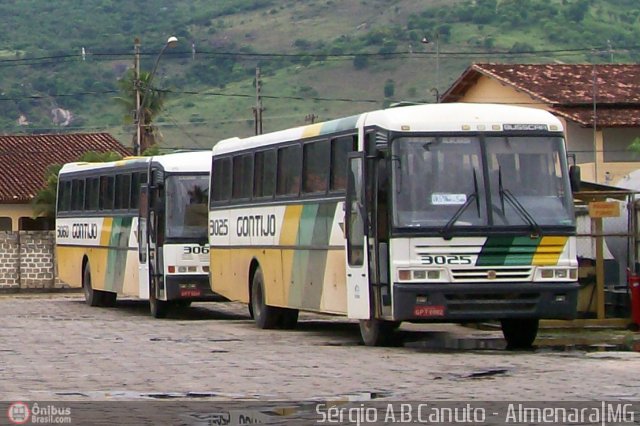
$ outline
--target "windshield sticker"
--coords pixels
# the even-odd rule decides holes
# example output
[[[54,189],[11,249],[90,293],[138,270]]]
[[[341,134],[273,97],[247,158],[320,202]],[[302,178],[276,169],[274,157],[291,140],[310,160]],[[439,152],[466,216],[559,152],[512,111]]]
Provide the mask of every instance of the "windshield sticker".
[[[433,193],[431,196],[431,205],[460,205],[464,204],[467,200],[466,194],[444,193]]]

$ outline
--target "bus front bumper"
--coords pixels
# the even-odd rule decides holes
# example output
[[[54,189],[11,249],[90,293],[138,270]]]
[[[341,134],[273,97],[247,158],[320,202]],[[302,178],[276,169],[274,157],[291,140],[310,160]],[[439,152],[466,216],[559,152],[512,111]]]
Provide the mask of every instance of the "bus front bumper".
[[[220,296],[213,293],[210,287],[208,275],[168,275],[166,278],[166,288],[167,300],[211,301],[220,300]]]
[[[395,283],[393,290],[393,319],[397,321],[454,321],[478,321],[512,318],[575,319],[579,285],[577,282],[513,283],[488,283],[425,284],[405,284]]]

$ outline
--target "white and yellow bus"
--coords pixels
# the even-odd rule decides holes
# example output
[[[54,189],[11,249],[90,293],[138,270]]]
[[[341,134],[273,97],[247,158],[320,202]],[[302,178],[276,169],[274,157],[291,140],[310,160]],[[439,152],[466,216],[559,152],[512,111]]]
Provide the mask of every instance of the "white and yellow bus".
[[[72,163],[64,165],[59,174],[56,222],[57,266],[60,279],[72,286],[83,288],[86,301],[90,306],[112,306],[118,296],[131,296],[150,301],[150,309],[153,317],[165,317],[171,305],[188,305],[191,301],[216,299],[209,287],[209,248],[207,238],[207,204],[211,151],[177,153],[152,157],[138,157],[103,163]]]
[[[213,291],[231,300],[248,303],[256,323],[263,328],[296,326],[299,310],[345,315],[358,320],[365,345],[385,344],[401,322],[465,322],[501,320],[504,337],[512,348],[532,345],[541,318],[571,318],[575,315],[578,290],[574,211],[561,122],[545,111],[513,106],[478,104],[442,104],[398,107],[252,137],[219,141],[213,148],[209,211],[210,277]]]

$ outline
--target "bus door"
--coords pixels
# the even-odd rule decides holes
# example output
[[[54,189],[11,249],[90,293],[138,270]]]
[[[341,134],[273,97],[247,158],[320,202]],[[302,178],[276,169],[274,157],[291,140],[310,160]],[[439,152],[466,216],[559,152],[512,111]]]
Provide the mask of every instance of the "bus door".
[[[347,192],[345,206],[346,252],[347,262],[346,268],[347,278],[347,312],[349,318],[360,319],[370,319],[370,297],[367,243],[367,218],[364,171],[365,163],[365,157],[363,152],[349,153],[348,162]]]
[[[149,299],[149,243],[148,232],[149,210],[149,189],[147,184],[140,185],[139,204],[139,208],[137,234],[138,246],[138,256],[139,262],[138,266],[139,272],[139,297],[142,299]]]

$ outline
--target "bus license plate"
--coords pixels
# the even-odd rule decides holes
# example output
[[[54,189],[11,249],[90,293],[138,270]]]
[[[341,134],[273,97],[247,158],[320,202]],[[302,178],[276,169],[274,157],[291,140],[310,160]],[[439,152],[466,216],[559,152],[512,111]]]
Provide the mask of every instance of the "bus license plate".
[[[419,305],[414,307],[414,311],[413,312],[416,317],[445,317],[445,306],[421,306]]]
[[[201,296],[201,290],[199,289],[180,289],[180,296],[183,297],[197,297]]]

